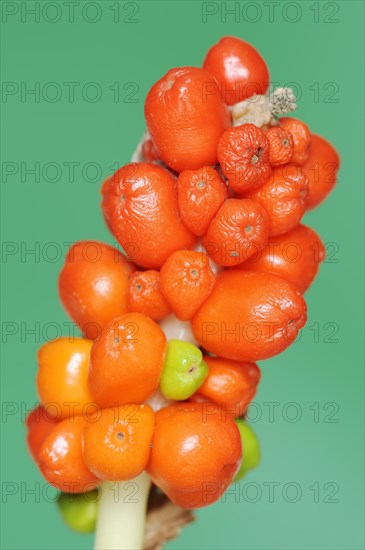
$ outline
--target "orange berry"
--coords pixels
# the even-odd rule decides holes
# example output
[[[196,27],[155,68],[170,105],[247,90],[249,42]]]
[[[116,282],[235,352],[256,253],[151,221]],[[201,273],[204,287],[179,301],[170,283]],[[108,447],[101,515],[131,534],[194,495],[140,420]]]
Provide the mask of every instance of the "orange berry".
[[[268,68],[264,60],[260,54],[253,46],[239,38],[229,36],[225,36],[209,49],[203,64],[204,68],[217,78],[220,88],[220,92],[223,99],[228,105],[232,105],[256,94],[265,94],[268,88],[269,82],[269,73]]]
[[[38,405],[35,409],[28,414],[26,418],[27,438],[27,442],[28,448],[34,460],[37,462],[39,450],[43,442],[53,429],[57,420],[51,417],[42,405]]]
[[[59,277],[59,291],[62,304],[69,315],[78,325],[88,339],[96,339],[100,333],[102,326],[111,319],[126,312],[126,289],[130,275],[134,270],[133,265],[116,249],[104,243],[93,241],[80,241],[71,247],[66,257],[64,266]]]
[[[292,134],[279,126],[269,128],[265,133],[269,141],[269,161],[272,166],[284,165],[290,162],[292,158],[294,146],[294,142]]]
[[[222,170],[228,181],[231,188],[236,192],[241,193],[251,188],[256,188],[263,184],[270,176],[269,151],[269,142],[264,132],[259,128],[253,124],[244,124],[239,126],[230,128],[224,132],[219,141],[218,146],[218,157]]]
[[[221,100],[216,80],[212,75],[203,69],[194,67],[181,67],[169,70],[148,92],[145,103],[145,115],[147,126],[159,156],[169,167],[178,172],[188,169],[197,169],[206,164],[217,164],[217,144],[221,134],[230,124],[230,115],[226,106]]]
[[[155,414],[155,429],[153,438],[151,455],[147,470],[155,484],[162,489],[175,504],[184,508],[196,508],[208,505],[218,500],[231,483],[240,464],[242,453],[241,442],[238,429],[234,421],[229,415],[225,415],[218,407],[210,403],[181,403],[161,409]]]
[[[264,207],[268,214],[269,218],[269,232],[270,236],[279,235],[288,232],[299,224],[305,211],[306,200],[308,191],[308,180],[300,167],[292,164],[274,168],[271,178],[262,186],[259,189],[246,193],[245,196],[258,202]]]
[[[311,135],[308,126],[300,120],[290,117],[284,117],[278,120],[282,129],[290,132],[293,138],[294,145],[293,148],[293,153],[291,158],[291,162],[300,165],[304,163],[307,159],[309,154],[309,148],[311,140]]]
[[[154,427],[154,413],[150,406],[145,404],[138,405],[131,403],[120,407],[101,410],[99,417],[95,418],[95,422],[88,422],[85,426],[83,437],[83,453],[85,462],[90,470],[100,479],[120,481],[132,479],[138,475],[146,468],[150,455],[152,438]]]
[[[129,313],[114,319],[104,327],[101,337],[92,345],[90,365],[88,376],[89,387],[95,400],[102,408],[122,405],[130,402],[141,403],[146,399],[157,389],[163,368],[166,345],[166,338],[160,327],[148,317],[139,313]]]
[[[215,276],[210,266],[208,257],[205,253],[185,250],[180,250],[171,254],[160,270],[160,278],[161,290],[172,310],[179,319],[184,320],[189,320],[212,291],[215,283]]]
[[[253,273],[235,270],[228,270],[218,275],[216,284],[211,294],[192,319],[191,324],[194,335],[201,346],[209,352],[224,358],[240,361],[255,361],[271,357],[281,352],[291,344],[297,336],[299,329],[303,327],[306,321],[306,304],[300,292],[294,285],[275,275],[267,273]]]
[[[177,181],[178,203],[180,215],[184,223],[195,236],[203,236],[208,228],[209,224],[228,195],[227,185],[223,182],[218,173],[213,167],[205,166],[196,170],[185,170],[180,173]]]
[[[76,416],[71,419],[66,419],[56,424],[51,432],[46,438],[40,448],[38,455],[38,461],[40,470],[47,481],[61,491],[72,493],[79,493],[92,490],[98,483],[98,478],[92,474],[85,464],[82,453],[82,435],[86,422],[82,416]]]
[[[63,337],[57,340],[46,343],[38,350],[38,361],[37,388],[40,401],[46,409],[49,404],[55,405],[58,420],[81,414],[85,406],[93,401],[88,387],[87,378],[92,342],[79,338],[72,338]]]
[[[157,165],[148,163],[134,163],[121,168],[110,178],[104,183],[102,192],[103,196],[102,209],[108,226],[126,252],[128,257],[138,264],[146,268],[159,269],[163,263],[171,253],[182,248],[190,248],[194,243],[196,239],[181,221],[178,210],[176,190],[176,180],[168,171]]]
[[[209,226],[208,230],[202,242],[210,258],[219,265],[228,266],[233,266],[241,263],[264,246],[267,241],[269,233],[269,219],[265,210],[258,202],[248,199],[227,199],[223,204],[215,217]]]
[[[206,356],[202,357],[208,366],[208,376],[195,394],[189,400],[196,402],[205,402],[210,401],[219,405],[222,410],[234,417],[239,417],[243,415],[255,395],[260,378],[260,369],[255,363],[245,362],[238,362],[218,357]]]
[[[337,181],[337,174],[340,164],[340,159],[338,154],[334,147],[326,140],[320,136],[312,134],[311,139],[311,144],[309,150],[309,157],[302,167],[304,172],[308,178],[309,182],[309,191],[306,204],[306,210],[314,208],[324,200],[333,189]]]
[[[237,267],[240,269],[258,272],[269,272],[280,276],[297,286],[301,292],[305,292],[311,284],[317,275],[320,263],[325,259],[325,248],[320,238],[313,229],[304,225],[300,225],[287,233],[270,238],[267,245],[257,255],[253,256],[246,262]]]
[[[158,154],[152,140],[148,139],[143,142],[142,146],[142,150],[141,152],[143,161],[148,162],[153,162],[157,160],[159,160]]]
[[[134,273],[129,282],[127,293],[127,304],[129,311],[134,312],[143,313],[155,321],[159,321],[166,317],[170,312],[170,309],[160,289],[160,275],[158,271],[152,270],[141,272],[138,271]]]

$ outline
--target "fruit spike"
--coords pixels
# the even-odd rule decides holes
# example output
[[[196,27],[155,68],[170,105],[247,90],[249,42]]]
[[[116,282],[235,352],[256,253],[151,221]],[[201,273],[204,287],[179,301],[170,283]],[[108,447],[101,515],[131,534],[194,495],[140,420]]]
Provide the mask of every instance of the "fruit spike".
[[[197,508],[217,501],[230,484],[258,464],[260,450],[254,433],[241,419],[255,395],[261,372],[254,361],[269,358],[289,347],[306,321],[306,304],[302,294],[312,282],[324,257],[324,247],[315,232],[299,224],[305,211],[321,202],[333,188],[340,160],[334,148],[320,136],[312,136],[305,123],[291,117],[277,118],[297,108],[292,89],[279,88],[267,96],[269,73],[265,61],[253,47],[238,38],[224,37],[208,51],[203,68],[185,67],[172,69],[151,88],[145,102],[145,119],[151,134],[145,132],[129,163],[107,179],[102,186],[102,211],[110,230],[125,251],[125,256],[113,247],[96,241],[82,241],[71,247],[59,280],[60,297],[66,310],[85,336],[71,343],[62,339],[41,347],[37,383],[41,403],[27,418],[29,451],[46,479],[60,489],[74,493],[70,507],[61,496],[58,507],[70,526],[80,531],[92,531],[98,507],[95,548],[105,550],[161,546],[193,517],[181,508]],[[168,524],[168,532],[144,527],[151,479],[165,494],[159,522]],[[85,507],[77,493],[89,492],[98,485],[99,506]],[[330,181],[323,165],[313,177],[310,165],[325,162],[334,168]],[[299,260],[293,262],[286,254],[292,239],[299,248]],[[84,250],[93,246],[102,257],[92,262]],[[131,501],[122,494],[132,484],[138,497]],[[66,406],[71,398],[78,403],[73,410]],[[275,255],[267,248],[279,241]],[[90,404],[95,407],[91,414],[83,414]],[[57,412],[47,416],[50,403]]]

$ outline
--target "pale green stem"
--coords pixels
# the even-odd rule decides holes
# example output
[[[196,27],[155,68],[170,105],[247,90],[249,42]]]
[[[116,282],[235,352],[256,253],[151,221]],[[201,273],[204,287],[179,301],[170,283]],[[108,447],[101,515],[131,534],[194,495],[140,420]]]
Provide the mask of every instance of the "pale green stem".
[[[151,483],[149,476],[144,472],[131,481],[117,482],[103,482],[100,487],[101,491],[101,497],[99,503],[99,509],[96,529],[94,550],[143,550],[147,502]]]

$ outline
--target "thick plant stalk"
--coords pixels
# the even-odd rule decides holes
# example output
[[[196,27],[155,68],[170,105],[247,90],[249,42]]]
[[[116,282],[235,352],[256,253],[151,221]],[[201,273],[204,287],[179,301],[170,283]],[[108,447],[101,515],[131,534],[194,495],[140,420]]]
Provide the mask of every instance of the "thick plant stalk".
[[[150,477],[144,472],[129,482],[104,482],[101,486],[101,497],[99,503],[99,507],[94,546],[94,550],[143,550],[144,546],[144,539],[147,503],[151,484]]]

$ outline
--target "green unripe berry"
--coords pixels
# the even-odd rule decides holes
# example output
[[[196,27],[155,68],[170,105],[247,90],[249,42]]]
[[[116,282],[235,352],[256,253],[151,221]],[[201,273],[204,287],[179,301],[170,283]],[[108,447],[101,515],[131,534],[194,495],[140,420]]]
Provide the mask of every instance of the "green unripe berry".
[[[92,533],[95,529],[98,510],[98,499],[99,493],[97,489],[86,493],[75,494],[63,493],[60,494],[57,501],[57,505],[60,513],[66,525],[75,531],[81,533]]]
[[[237,473],[234,479],[234,482],[238,481],[243,478],[248,471],[257,467],[259,463],[260,459],[260,449],[258,440],[256,435],[253,431],[250,426],[241,419],[236,419],[236,423],[240,433],[243,453],[243,459],[240,468]]]
[[[202,358],[202,352],[193,344],[175,339],[168,342],[167,350],[163,373],[161,378],[160,385],[161,391],[166,398],[174,400],[185,400],[195,393],[205,379],[208,373],[208,367]]]

